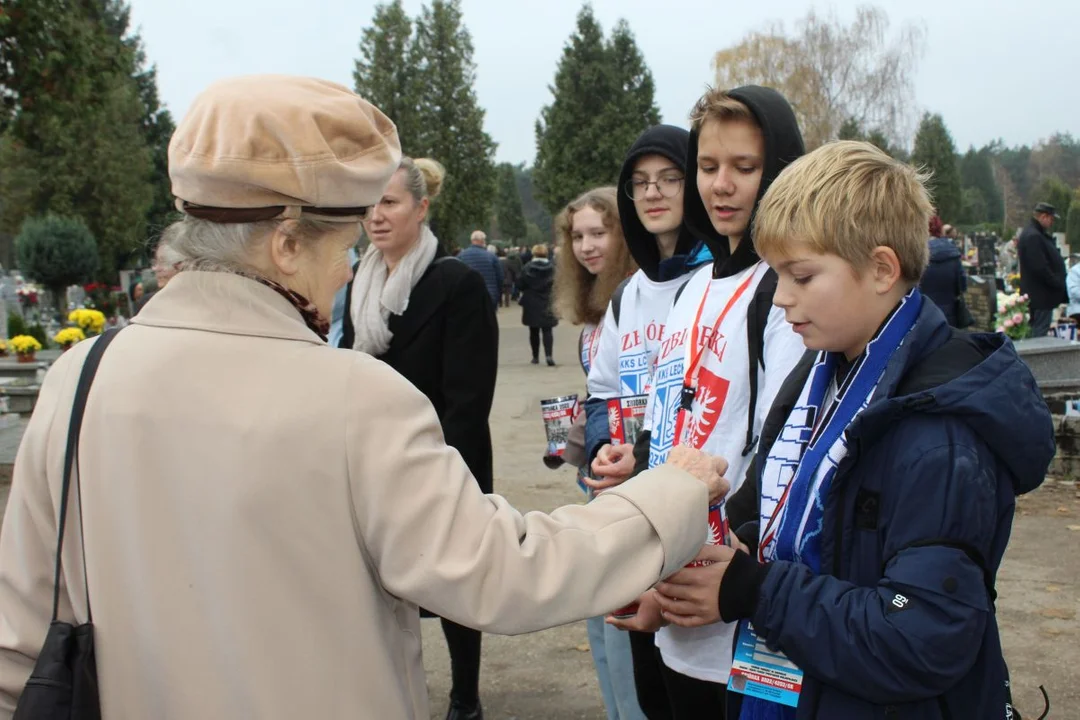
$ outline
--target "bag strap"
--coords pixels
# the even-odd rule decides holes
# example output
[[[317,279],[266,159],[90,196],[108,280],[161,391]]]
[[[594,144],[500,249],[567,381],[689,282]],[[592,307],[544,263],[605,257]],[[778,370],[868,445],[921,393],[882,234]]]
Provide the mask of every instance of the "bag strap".
[[[744,458],[753,450],[759,439],[753,432],[758,392],[758,366],[765,370],[764,352],[764,336],[778,280],[777,274],[770,268],[761,279],[751,300],[748,310],[747,332],[749,397],[746,442],[742,454]]]
[[[626,287],[632,278],[626,278],[618,285],[612,296],[611,301],[613,317],[616,327],[619,325],[621,312],[621,303]]]
[[[56,622],[58,618],[62,564],[62,549],[65,535],[66,521],[72,474],[77,464],[79,438],[88,395],[102,356],[107,347],[122,329],[118,328],[107,331],[94,342],[85,359],[79,379],[72,407],[67,438],[60,503],[55,571],[52,622]],[[76,471],[75,479],[76,489],[78,493],[78,508],[80,524],[80,538],[82,549],[87,608],[88,622],[92,622],[88,584],[88,574],[85,558],[85,543],[82,532],[81,482]]]

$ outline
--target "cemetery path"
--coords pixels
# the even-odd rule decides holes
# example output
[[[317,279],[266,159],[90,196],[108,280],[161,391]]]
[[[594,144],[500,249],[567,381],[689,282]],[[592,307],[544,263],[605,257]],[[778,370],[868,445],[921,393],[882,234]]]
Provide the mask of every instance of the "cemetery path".
[[[998,579],[998,614],[1012,676],[1015,702],[1026,717],[1037,717],[1043,705],[1037,687],[1045,684],[1055,708],[1050,717],[1080,717],[1080,688],[1075,681],[1075,668],[1080,666],[1080,533],[1080,498],[1074,485],[1050,481],[1042,489],[1020,499],[1011,542]],[[491,420],[495,452],[495,489],[523,511],[547,510],[583,499],[570,468],[549,471],[539,462],[545,444],[538,403],[540,399],[583,391],[584,381],[576,358],[577,330],[564,324],[555,329],[557,368],[529,365],[528,337],[516,307],[499,311],[501,334],[499,380]],[[601,720],[605,717],[593,669],[583,622],[543,632],[514,638],[486,635],[484,641],[481,693],[487,720]],[[425,664],[434,719],[445,715],[450,682],[449,659],[437,619],[423,622]],[[7,487],[0,484],[0,509],[7,502]]]

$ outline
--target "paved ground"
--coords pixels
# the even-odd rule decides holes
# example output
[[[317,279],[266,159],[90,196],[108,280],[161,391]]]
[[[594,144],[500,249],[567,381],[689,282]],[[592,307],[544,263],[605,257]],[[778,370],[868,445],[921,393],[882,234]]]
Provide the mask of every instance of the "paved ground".
[[[1015,699],[1026,717],[1038,717],[1042,707],[1037,687],[1045,683],[1055,706],[1050,718],[1080,718],[1080,689],[1076,668],[1080,666],[1080,629],[1075,618],[1080,607],[1080,503],[1075,486],[1050,481],[1038,491],[1021,499],[1012,541],[998,580],[998,610],[1015,689]],[[583,382],[576,358],[576,333],[566,326],[556,329],[556,368],[530,365],[526,330],[519,325],[517,308],[501,311],[502,338],[499,384],[491,421],[495,444],[496,488],[522,510],[545,510],[582,499],[569,470],[548,471],[540,462],[544,441],[539,412],[539,399],[581,391]],[[517,638],[485,636],[482,695],[488,720],[601,720],[604,716],[591,664],[584,627],[581,623]],[[438,621],[424,621],[424,648],[434,719],[443,717],[449,688],[449,664]],[[0,506],[6,499],[6,487],[0,486]]]

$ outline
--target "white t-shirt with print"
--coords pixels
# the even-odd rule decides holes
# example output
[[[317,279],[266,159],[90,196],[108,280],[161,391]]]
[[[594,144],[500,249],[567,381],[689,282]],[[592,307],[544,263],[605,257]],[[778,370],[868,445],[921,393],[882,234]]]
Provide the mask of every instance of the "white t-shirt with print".
[[[701,308],[696,341],[701,354],[694,402],[683,432],[689,445],[726,459],[730,465],[726,474],[733,494],[743,481],[753,454],[744,455],[749,404],[749,361],[747,345],[748,309],[756,288],[769,268],[761,262],[731,277],[712,279],[712,266],[703,267],[692,276],[670,312],[658,353],[647,421],[651,431],[649,467],[663,463],[674,444],[686,368],[692,359],[691,344],[693,324]],[[688,629],[669,626],[659,630],[655,638],[666,665],[680,674],[716,683],[726,683],[729,677],[735,624],[719,623],[702,628]],[[757,437],[779,388],[804,353],[803,342],[786,321],[782,309],[773,306],[766,324],[762,351],[766,370],[758,369],[758,397],[755,410],[754,433]],[[745,289],[730,308],[719,327],[714,328],[725,306],[745,282]],[[703,543],[713,533],[703,527]]]
[[[612,303],[610,304],[602,324],[603,328],[588,379],[589,396],[606,400],[622,397],[647,394],[651,386],[654,366],[665,324],[675,295],[687,278],[681,277],[662,282],[653,281],[640,269],[624,287],[620,305],[619,323],[615,322]]]

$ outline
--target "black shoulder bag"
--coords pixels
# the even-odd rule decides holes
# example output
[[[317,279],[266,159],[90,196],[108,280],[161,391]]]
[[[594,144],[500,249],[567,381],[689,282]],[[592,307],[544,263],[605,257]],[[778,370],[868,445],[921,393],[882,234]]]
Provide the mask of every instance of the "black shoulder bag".
[[[70,417],[59,511],[52,620],[43,646],[15,710],[13,720],[97,720],[101,718],[91,609],[85,563],[85,542],[80,536],[84,565],[84,584],[87,600],[87,623],[78,626],[58,620],[63,547],[72,473],[77,465],[79,437],[89,391],[104,351],[120,330],[112,330],[97,338],[86,357],[78,383]],[[82,522],[81,489],[77,471],[75,483],[78,494],[80,528]]]

